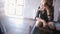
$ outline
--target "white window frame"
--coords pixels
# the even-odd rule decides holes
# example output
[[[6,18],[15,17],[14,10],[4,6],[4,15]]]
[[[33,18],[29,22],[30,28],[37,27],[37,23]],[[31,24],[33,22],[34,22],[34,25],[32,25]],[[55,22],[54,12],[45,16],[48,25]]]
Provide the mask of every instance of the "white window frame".
[[[11,17],[12,17],[21,18],[19,17],[23,18],[23,11],[22,11],[24,8],[24,0],[6,0],[5,5],[5,12],[6,16]],[[21,12],[16,12],[19,11],[20,11]],[[20,9],[21,10],[19,10],[19,9]]]

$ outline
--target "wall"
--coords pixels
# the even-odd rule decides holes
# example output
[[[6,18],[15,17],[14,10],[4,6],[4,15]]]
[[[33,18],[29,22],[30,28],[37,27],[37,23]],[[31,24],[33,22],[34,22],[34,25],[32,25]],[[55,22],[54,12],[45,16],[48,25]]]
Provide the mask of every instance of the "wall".
[[[0,18],[4,13],[4,0],[0,0]]]
[[[42,0],[25,0],[24,10],[24,14],[23,12],[25,18],[34,18],[36,13],[36,11],[39,5],[40,5],[40,1]]]
[[[4,0],[0,0],[0,25],[3,33],[7,32],[6,31],[4,26],[6,26],[3,24],[6,22],[2,21],[7,19],[5,19],[4,8],[4,2],[5,4]],[[3,23],[3,22],[4,22],[4,23]]]
[[[56,22],[59,18],[58,19],[59,14],[60,2],[60,0],[54,0],[54,12],[55,10],[54,15],[54,19]]]

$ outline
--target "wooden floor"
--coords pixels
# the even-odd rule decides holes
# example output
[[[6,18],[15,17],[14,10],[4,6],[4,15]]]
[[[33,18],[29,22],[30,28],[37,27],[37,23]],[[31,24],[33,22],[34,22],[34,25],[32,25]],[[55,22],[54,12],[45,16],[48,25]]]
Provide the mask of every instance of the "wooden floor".
[[[6,32],[5,34],[29,34],[30,30],[30,26],[34,25],[32,24],[35,23],[35,21],[31,19],[29,19],[23,18],[25,19],[19,18],[11,18],[7,19],[6,18],[2,19],[1,23],[2,22]]]
[[[3,33],[8,34],[29,34],[30,32],[30,26],[34,26],[33,25],[35,22],[35,20],[26,18],[15,18],[5,17],[7,18],[3,17],[0,17],[0,21],[3,26],[5,32]],[[56,31],[55,34],[58,32],[59,34],[60,31]]]

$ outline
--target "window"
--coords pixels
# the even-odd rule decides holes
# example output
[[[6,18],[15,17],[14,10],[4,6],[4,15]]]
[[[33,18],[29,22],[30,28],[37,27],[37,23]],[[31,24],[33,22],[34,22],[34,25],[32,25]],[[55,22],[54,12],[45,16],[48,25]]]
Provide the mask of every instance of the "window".
[[[6,16],[8,16],[10,20],[14,21],[11,23],[14,23],[17,27],[21,27],[19,25],[21,24],[22,25],[23,20],[20,18],[23,18],[23,14],[24,4],[24,0],[5,0],[5,12]]]
[[[23,15],[24,4],[24,0],[6,0],[5,3],[5,14],[10,17],[22,17]]]

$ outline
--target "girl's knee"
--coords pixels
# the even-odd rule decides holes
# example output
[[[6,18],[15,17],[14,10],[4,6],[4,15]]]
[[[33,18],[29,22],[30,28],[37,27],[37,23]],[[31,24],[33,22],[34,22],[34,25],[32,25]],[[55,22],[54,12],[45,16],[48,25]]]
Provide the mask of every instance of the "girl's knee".
[[[54,22],[49,22],[48,25],[50,29],[54,29],[55,27]]]
[[[42,22],[36,21],[36,22],[35,26],[38,27],[42,26],[44,24]]]

